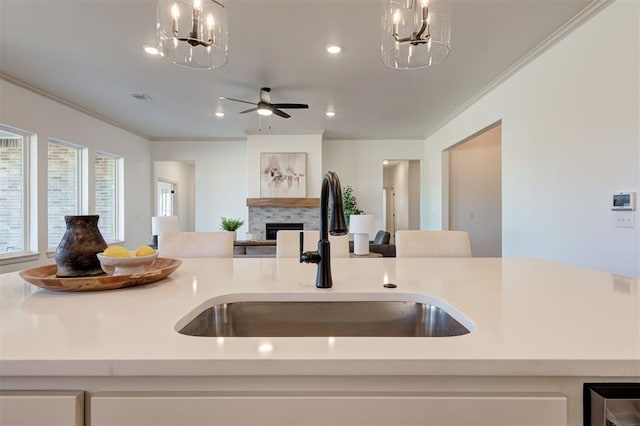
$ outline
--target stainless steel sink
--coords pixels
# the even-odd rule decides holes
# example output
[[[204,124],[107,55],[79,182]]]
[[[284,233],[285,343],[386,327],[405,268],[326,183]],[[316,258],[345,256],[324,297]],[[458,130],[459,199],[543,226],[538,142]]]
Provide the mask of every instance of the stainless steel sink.
[[[444,310],[432,304],[409,301],[239,301],[235,302],[217,304],[204,310],[184,326],[179,329],[179,333],[194,336],[221,337],[287,337],[354,336],[390,337],[436,337],[455,336],[467,334],[471,331],[455,319]]]

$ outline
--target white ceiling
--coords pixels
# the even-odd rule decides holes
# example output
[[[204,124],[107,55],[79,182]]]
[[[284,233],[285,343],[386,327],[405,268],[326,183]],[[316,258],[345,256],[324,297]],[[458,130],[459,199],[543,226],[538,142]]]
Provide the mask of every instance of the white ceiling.
[[[380,56],[381,7],[379,0],[224,0],[229,16],[229,62],[222,68],[210,71],[188,69],[143,53],[142,45],[155,43],[156,0],[0,0],[0,72],[8,79],[42,91],[151,139],[220,139],[243,138],[258,131],[258,114],[237,114],[249,105],[217,99],[223,96],[258,102],[259,87],[272,87],[271,98],[274,103],[309,103],[309,110],[288,110],[292,119],[271,118],[272,131],[263,117],[262,132],[275,134],[316,133],[323,131],[326,139],[423,139],[459,108],[529,52],[587,7],[592,0],[452,0],[452,54],[441,63],[428,69],[401,71],[385,68]],[[330,43],[338,43],[344,49],[339,56],[330,56],[324,49]],[[138,101],[130,93],[145,93],[151,100]],[[324,115],[329,108],[338,114],[331,120]],[[217,110],[227,114],[221,119],[214,116]]]

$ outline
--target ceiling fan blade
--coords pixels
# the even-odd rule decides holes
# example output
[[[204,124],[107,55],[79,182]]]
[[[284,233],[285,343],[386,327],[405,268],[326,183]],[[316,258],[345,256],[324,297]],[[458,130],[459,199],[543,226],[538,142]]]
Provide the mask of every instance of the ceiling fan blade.
[[[289,118],[292,117],[288,114],[272,106],[272,112],[277,115],[283,118]]]
[[[307,109],[310,107],[306,104],[288,103],[279,103],[271,105],[275,108],[286,109]]]
[[[253,108],[249,109],[239,112],[241,113],[239,114],[243,114],[256,111],[258,110],[258,107]]]
[[[253,102],[251,102],[243,100],[226,97],[220,96],[219,99],[226,100],[234,101],[239,102],[245,103],[253,105],[257,105],[257,103]]]

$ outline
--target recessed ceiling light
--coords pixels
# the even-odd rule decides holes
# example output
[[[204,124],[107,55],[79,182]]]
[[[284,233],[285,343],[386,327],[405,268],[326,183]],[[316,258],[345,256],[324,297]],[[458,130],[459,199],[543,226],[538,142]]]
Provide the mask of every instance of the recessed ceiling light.
[[[337,45],[328,45],[326,49],[328,53],[333,54],[337,54],[341,52],[341,47]]]
[[[144,47],[145,52],[151,55],[159,55],[160,53],[157,47],[149,45],[144,45],[143,49]]]
[[[333,111],[327,111],[326,114],[327,117],[333,117],[337,114]]]
[[[216,112],[215,114],[216,116],[222,118],[220,117],[224,117],[225,114],[222,112]]]
[[[388,165],[389,163],[389,161],[387,160],[383,160],[382,164],[384,165]]]

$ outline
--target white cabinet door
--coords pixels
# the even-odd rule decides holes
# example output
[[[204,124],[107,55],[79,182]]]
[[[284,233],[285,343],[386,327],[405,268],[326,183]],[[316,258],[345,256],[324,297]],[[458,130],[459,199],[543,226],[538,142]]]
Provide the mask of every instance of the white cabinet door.
[[[402,425],[473,426],[485,425],[498,426],[567,426],[567,402],[564,396],[554,394],[524,395],[474,395],[464,394],[417,396],[350,396],[294,397],[222,396],[210,393],[185,393],[96,393],[90,400],[92,426],[139,426],[143,425],[168,426],[224,425],[279,426],[290,425],[303,426],[335,426],[339,425],[396,426]]]
[[[0,426],[82,426],[84,422],[84,401],[83,392],[49,391],[0,391]]]

